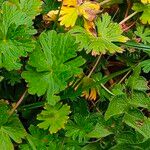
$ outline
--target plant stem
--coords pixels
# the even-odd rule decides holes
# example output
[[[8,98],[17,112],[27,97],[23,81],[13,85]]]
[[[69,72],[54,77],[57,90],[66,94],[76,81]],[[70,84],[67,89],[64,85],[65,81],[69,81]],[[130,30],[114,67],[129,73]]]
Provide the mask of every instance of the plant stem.
[[[135,12],[131,14],[120,22],[119,24],[121,25],[122,24],[129,20],[131,18],[139,12],[137,12],[135,10]]]
[[[100,5],[101,6],[111,1],[112,0],[104,0],[104,1],[99,3]]]
[[[57,15],[56,18],[56,20],[53,26],[53,30],[56,28],[59,18],[61,10],[63,4],[63,0],[62,1],[62,2]]]
[[[129,70],[118,83],[119,84],[121,84],[129,74],[130,74],[131,70]]]
[[[114,94],[101,83],[102,84],[100,84],[102,88],[110,94],[114,96],[116,94]]]
[[[93,101],[91,101],[94,107],[96,108],[97,112],[101,113],[101,112],[97,107]]]
[[[127,9],[125,15],[125,19],[128,15],[129,11],[131,7],[131,1],[130,0],[126,0],[127,2]]]
[[[100,54],[95,64],[90,72],[87,77],[89,78],[90,77],[97,66],[99,62],[102,55],[103,54]]]
[[[25,90],[25,91],[17,102],[16,104],[11,110],[9,114],[11,116],[21,103],[23,100],[27,92],[27,90]]]

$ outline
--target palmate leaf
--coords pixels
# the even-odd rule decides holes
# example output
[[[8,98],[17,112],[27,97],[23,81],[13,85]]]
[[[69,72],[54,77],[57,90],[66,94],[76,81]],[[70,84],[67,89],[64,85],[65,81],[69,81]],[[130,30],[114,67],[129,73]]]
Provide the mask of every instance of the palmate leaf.
[[[67,137],[71,137],[74,140],[78,140],[78,142],[82,143],[83,141],[83,143],[87,141],[90,137],[88,137],[88,133],[92,131],[96,124],[98,118],[96,117],[98,116],[92,115],[84,115],[86,116],[79,114],[75,114],[74,117],[74,119],[69,121],[65,129],[66,131],[66,135]]]
[[[5,149],[8,150],[12,150],[14,149],[11,139],[17,143],[21,143],[22,142],[22,138],[24,138],[26,134],[26,132],[19,119],[16,115],[14,115],[10,117],[9,116],[8,112],[9,110],[6,103],[4,103],[1,99],[0,104],[0,149],[5,150]]]
[[[40,150],[46,150],[49,143],[51,143],[52,146],[53,144],[52,142],[55,140],[57,143],[57,140],[53,138],[55,137],[54,136],[50,134],[46,131],[44,131],[44,130],[37,127],[38,126],[30,125],[29,129],[30,135],[29,133],[26,137],[27,141],[27,143],[25,143],[21,144],[19,148],[22,150],[35,150],[33,149]]]
[[[106,52],[113,53],[117,52],[121,52],[124,50],[120,47],[119,47],[112,42],[125,42],[129,39],[121,35],[122,33],[122,31],[119,25],[120,24],[114,23],[111,21],[111,17],[106,13],[102,15],[102,17],[97,19],[96,24],[98,35],[98,37],[93,36],[89,34],[86,30],[81,27],[76,27],[71,30],[70,29],[70,33],[76,37],[76,42],[79,43],[79,49],[81,50],[84,48],[87,52],[88,53],[92,51],[93,52],[97,54],[103,53],[104,55]]]
[[[146,44],[150,44],[150,28],[144,28],[144,26],[139,26],[137,27],[137,31],[135,31],[135,34],[139,37],[140,37],[143,43]]]
[[[17,5],[17,7],[19,7],[23,13],[24,12],[29,18],[30,16],[33,20],[35,17],[36,16],[40,13],[42,9],[41,9],[43,2],[40,0],[8,0],[11,2]]]
[[[43,0],[44,4],[43,2],[43,10],[42,10],[44,14],[48,13],[50,10],[54,10],[58,9],[58,8],[60,5],[59,1],[49,0]]]
[[[150,71],[150,59],[149,59],[142,61],[140,64],[140,65],[145,73],[149,73]]]
[[[150,24],[150,4],[145,4],[147,5],[140,3],[135,3],[132,8],[134,10],[138,12],[142,12],[142,14],[140,18],[140,19],[143,24],[148,24],[146,23]]]
[[[29,90],[28,88],[28,90],[30,94],[36,94],[36,92],[38,96],[40,96],[46,93],[48,102],[49,103],[53,105],[59,100],[59,96],[56,96],[60,91],[65,89],[67,85],[67,80],[72,76],[78,74],[82,72],[82,69],[78,68],[84,63],[84,60],[80,57],[76,57],[77,45],[73,42],[75,42],[73,37],[69,34],[68,33],[64,34],[58,34],[54,31],[51,31],[47,33],[42,33],[39,38],[39,41],[38,45],[31,56],[30,57],[29,61],[29,65],[35,68],[31,68],[26,71],[23,72],[22,76],[28,83]]]
[[[59,134],[49,134],[48,131],[46,131],[35,126],[31,125],[29,128],[30,134],[26,135],[27,143],[24,143],[18,146],[22,150],[59,150],[61,146],[61,150],[81,150],[80,145],[78,142],[79,141],[74,141],[69,138],[63,137]]]
[[[2,8],[0,15],[0,36],[1,34],[0,41],[0,67],[4,67],[8,70],[19,69],[21,66],[20,62],[19,57],[28,55],[27,54],[27,52],[31,52],[32,51],[34,47],[34,43],[31,37],[32,35],[36,33],[34,29],[32,27],[32,20],[23,12],[19,9],[18,10],[17,6],[7,1],[3,3]]]
[[[67,105],[62,105],[59,103],[58,103],[54,106],[52,106],[48,104],[45,105],[45,110],[42,111],[37,117],[38,121],[39,120],[44,122],[39,123],[38,126],[39,127],[45,129],[49,129],[50,133],[55,133],[62,128],[64,128],[65,123],[66,124],[69,117],[68,116],[70,112],[70,107]]]

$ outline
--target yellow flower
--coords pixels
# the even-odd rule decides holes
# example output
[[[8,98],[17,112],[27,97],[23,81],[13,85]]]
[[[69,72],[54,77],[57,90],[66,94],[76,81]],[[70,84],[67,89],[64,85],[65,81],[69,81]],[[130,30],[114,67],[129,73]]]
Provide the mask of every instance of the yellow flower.
[[[96,99],[97,93],[95,88],[91,88],[91,90],[89,91],[84,91],[82,92],[82,96],[86,98],[87,99],[95,101]]]
[[[87,2],[85,1],[82,5],[81,4],[79,8],[79,12],[82,16],[83,14],[83,17],[89,21],[93,21],[95,18],[97,13],[99,12],[100,6],[98,3],[91,2]]]
[[[77,5],[77,0],[63,0],[63,6],[64,5],[71,6],[73,6]],[[61,1],[62,1],[62,0],[58,0]]]
[[[59,10],[53,10],[49,12],[47,12],[49,13],[43,16],[43,20],[47,23],[50,23],[51,21],[55,21],[57,17],[58,11]]]
[[[65,25],[65,27],[73,27],[74,26],[78,16],[78,9],[74,8],[75,7],[70,7],[62,6],[60,13],[60,19],[59,17],[60,25]]]
[[[142,3],[146,4],[150,3],[150,0],[141,0]]]
[[[95,19],[96,15],[99,11],[100,7],[98,3],[90,1],[86,1],[82,2],[82,0],[64,0],[61,8],[59,22],[60,20],[60,25],[64,25],[66,27],[73,27],[75,24],[78,17],[79,16],[83,16],[86,20],[91,21],[93,21]]]

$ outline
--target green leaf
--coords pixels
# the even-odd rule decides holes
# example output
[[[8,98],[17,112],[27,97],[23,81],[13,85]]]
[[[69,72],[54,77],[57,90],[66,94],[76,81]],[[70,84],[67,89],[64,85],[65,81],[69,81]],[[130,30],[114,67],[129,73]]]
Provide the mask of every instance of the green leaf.
[[[7,103],[3,100],[0,100],[0,126],[1,126],[6,123],[9,117],[8,111],[8,107]]]
[[[111,132],[107,129],[107,127],[104,123],[100,122],[99,124],[98,122],[94,128],[95,129],[90,132],[90,134],[89,132],[87,136],[91,138],[100,138],[105,137],[113,133]]]
[[[148,59],[143,61],[138,65],[140,65],[145,73],[149,73],[150,71],[150,59]]]
[[[84,59],[80,57],[75,57],[77,56],[76,52],[77,48],[77,45],[73,43],[75,42],[73,37],[69,34],[68,33],[64,34],[58,34],[54,31],[50,31],[47,33],[42,33],[39,38],[39,42],[38,45],[31,56],[30,57],[29,61],[29,65],[35,68],[31,68],[26,71],[23,72],[22,76],[28,83],[29,90],[28,88],[28,90],[30,94],[36,94],[36,92],[38,96],[40,96],[46,93],[48,102],[49,103],[53,105],[59,100],[59,96],[54,95],[57,94],[61,91],[65,89],[67,85],[67,80],[74,75],[76,75],[82,73],[82,68],[78,68],[84,63]]]
[[[52,0],[44,0],[43,9],[43,13],[45,14],[49,12],[51,10],[58,10],[59,5],[60,7],[60,2]]]
[[[144,79],[144,77],[139,75],[140,73],[141,68],[139,67],[137,68],[135,68],[133,73],[128,79],[126,85],[127,83],[127,87],[128,87],[132,90],[134,90],[145,91],[149,89],[148,85],[147,87],[147,81],[145,77]]]
[[[47,145],[52,141],[54,140],[53,135],[49,134],[48,132],[41,129],[33,125],[30,125],[29,130],[30,134],[29,134],[26,136],[27,142],[26,144],[22,144],[20,145],[20,149],[24,150],[28,149],[26,150],[45,150],[47,149]]]
[[[1,6],[5,0],[0,0],[0,8]]]
[[[139,92],[134,92],[131,96],[130,100],[129,98],[129,103],[134,106],[138,107],[142,107],[145,108],[150,109],[150,99],[148,95],[142,92],[138,91]]]
[[[142,12],[142,14],[140,18],[140,19],[143,24],[148,24],[146,23],[150,24],[150,4],[144,5],[146,4],[138,3],[134,3],[133,7],[131,8],[134,10],[138,12]]]
[[[133,128],[140,133],[147,139],[150,138],[150,133],[149,135],[150,131],[150,118],[145,117],[139,110],[135,109],[134,109],[130,111],[125,114],[124,118],[124,122],[128,125]]]
[[[124,144],[118,144],[111,148],[110,150],[144,150],[142,149],[141,148],[141,147],[134,145],[136,146],[128,144],[124,143],[126,144],[122,143]]]
[[[8,83],[9,84],[12,86],[13,86],[18,83],[21,83],[21,76],[19,72],[17,71],[13,71],[15,70],[11,71],[3,71],[3,75],[6,81],[7,79]]]
[[[123,90],[124,92],[125,86],[122,84],[118,84],[114,85],[114,86],[112,90],[112,94],[113,93],[116,95],[123,95],[124,94]]]
[[[51,134],[54,133],[59,132],[57,131],[65,127],[65,123],[66,124],[69,117],[68,116],[70,112],[70,108],[69,106],[65,104],[66,105],[60,105],[62,104],[58,103],[54,106],[52,106],[48,104],[45,105],[45,110],[42,111],[37,117],[38,120],[42,121],[42,122],[38,124],[38,128],[39,127],[43,129],[48,129]]]
[[[15,142],[17,143],[21,143],[22,142],[22,138],[24,138],[26,134],[26,130],[25,132],[24,128],[21,123],[17,116],[14,114],[13,116],[9,117],[8,111],[8,107],[7,106],[2,104],[2,102],[1,100],[0,106],[0,110],[4,109],[2,110],[4,111],[0,111],[0,121],[2,122],[2,119],[3,119],[3,121],[5,122],[1,123],[0,125],[0,149],[4,150],[7,149],[5,150],[10,150],[14,149],[12,144],[11,139]],[[5,117],[7,118],[5,119],[4,120],[3,118]]]
[[[0,149],[7,150],[14,150],[14,148],[12,143],[8,135],[4,133],[0,130]]]
[[[128,100],[126,96],[124,95],[117,95],[113,97],[110,102],[106,112],[105,115],[105,119],[107,120],[111,117],[117,115],[119,115],[125,113],[128,108]]]
[[[35,17],[35,16],[39,15],[42,9],[42,4],[44,3],[40,0],[10,0],[10,1],[15,3],[21,10],[23,12],[29,17],[31,17],[33,20]]]
[[[19,57],[24,56],[24,57],[27,56],[27,52],[31,52],[32,51],[34,47],[34,43],[32,37],[32,35],[36,33],[32,26],[32,20],[24,13],[19,9],[18,10],[17,6],[9,2],[4,2],[2,6],[2,8],[0,16],[0,35],[1,33],[0,42],[0,67],[4,67],[8,70],[19,69],[21,66]]]
[[[81,149],[82,150],[102,150],[103,149],[100,145],[99,143],[90,143],[92,144],[88,144]]]
[[[97,117],[93,115],[88,115],[84,116],[80,114],[76,114],[74,115],[74,119],[73,121],[69,121],[69,123],[67,125],[65,131],[66,129],[66,135],[67,137],[71,137],[74,140],[78,140],[80,144],[81,143],[83,142],[83,143],[89,139],[88,134],[90,132],[91,132],[96,124],[97,120]]]
[[[122,131],[124,132],[120,132],[116,137],[117,143],[119,144],[123,143],[132,144],[138,144],[143,142],[144,140],[144,138],[140,133],[131,131]]]
[[[70,33],[76,37],[76,42],[79,43],[79,49],[81,50],[84,48],[87,52],[88,53],[92,51],[94,53],[98,54],[102,53],[105,54],[106,52],[113,53],[117,52],[121,52],[124,50],[120,47],[119,47],[112,42],[126,42],[128,38],[125,37],[121,35],[123,31],[121,29],[119,25],[120,24],[114,23],[111,20],[111,16],[110,16],[106,13],[101,15],[103,16],[102,17],[97,19],[96,24],[98,35],[98,37],[93,36],[89,34],[86,30],[81,27],[76,27],[71,30],[70,29]]]
[[[136,27],[137,31],[135,31],[135,34],[139,37],[140,37],[143,43],[145,44],[150,43],[150,28],[145,28],[145,27],[141,25],[142,26],[138,26],[137,29]]]

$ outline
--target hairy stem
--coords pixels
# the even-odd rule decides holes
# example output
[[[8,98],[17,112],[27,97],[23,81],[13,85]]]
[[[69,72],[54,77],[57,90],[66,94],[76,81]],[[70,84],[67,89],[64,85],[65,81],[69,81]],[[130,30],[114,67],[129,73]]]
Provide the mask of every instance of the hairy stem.
[[[99,3],[100,5],[101,6],[111,1],[112,0],[104,0],[104,1]]]
[[[97,66],[99,62],[102,55],[103,54],[100,54],[95,64],[90,72],[87,77],[89,78],[90,77]]]
[[[125,19],[127,17],[131,6],[131,1],[130,0],[126,0],[127,2],[127,9],[125,15]]]
[[[131,14],[127,17],[124,19],[119,23],[120,25],[124,23],[137,14],[138,12],[135,11],[135,12]]]
[[[118,83],[119,84],[121,84],[126,78],[129,74],[130,74],[131,70],[129,70]]]
[[[53,26],[53,30],[56,28],[59,18],[61,10],[63,4],[63,0],[62,1],[62,2],[57,15],[56,18],[56,20]]]
[[[11,110],[9,114],[11,116],[18,107],[22,102],[27,92],[27,89],[22,95],[19,100],[18,100],[16,104]]]

